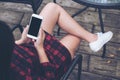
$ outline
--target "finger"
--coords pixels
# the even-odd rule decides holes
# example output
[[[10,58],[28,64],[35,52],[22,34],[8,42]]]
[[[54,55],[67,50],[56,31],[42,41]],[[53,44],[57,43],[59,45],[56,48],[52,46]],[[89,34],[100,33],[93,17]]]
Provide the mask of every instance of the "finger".
[[[41,30],[40,30],[38,34],[38,36],[36,42],[38,45],[40,43],[42,35]]]
[[[34,39],[30,39],[34,42],[37,40]]]
[[[38,35],[39,38],[42,38],[43,36],[43,30],[41,28]]]
[[[27,32],[29,28],[28,24],[25,28],[25,29]]]
[[[39,43],[43,43],[44,37],[44,32],[41,28],[38,35],[37,43],[38,42]]]
[[[30,26],[26,25],[28,26],[24,27],[23,34],[24,32],[24,34],[28,32],[28,27]]]

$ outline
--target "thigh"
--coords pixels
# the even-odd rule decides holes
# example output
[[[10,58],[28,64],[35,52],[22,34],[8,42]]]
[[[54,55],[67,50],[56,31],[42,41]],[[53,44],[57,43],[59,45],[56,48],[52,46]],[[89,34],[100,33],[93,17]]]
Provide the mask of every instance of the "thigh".
[[[70,52],[72,59],[74,57],[76,49],[77,49],[80,44],[80,38],[77,37],[73,35],[67,34],[69,35],[67,35],[60,40],[60,41]]]
[[[53,3],[49,3],[44,7],[39,15],[43,17],[43,20],[41,25],[42,29],[43,29],[49,33],[52,34],[53,30],[58,19],[59,14],[59,10],[57,9],[57,5]]]

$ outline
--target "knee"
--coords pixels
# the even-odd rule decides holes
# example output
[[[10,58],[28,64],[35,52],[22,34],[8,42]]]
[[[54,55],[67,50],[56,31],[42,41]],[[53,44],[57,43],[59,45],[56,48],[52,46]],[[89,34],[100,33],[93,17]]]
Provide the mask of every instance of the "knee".
[[[46,6],[50,8],[51,7],[55,9],[58,7],[58,4],[51,2],[49,4],[48,2]]]

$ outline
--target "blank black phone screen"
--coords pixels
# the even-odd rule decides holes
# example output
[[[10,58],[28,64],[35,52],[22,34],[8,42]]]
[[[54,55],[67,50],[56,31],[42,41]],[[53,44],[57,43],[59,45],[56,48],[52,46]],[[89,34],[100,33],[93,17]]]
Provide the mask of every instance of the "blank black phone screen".
[[[31,24],[30,22],[29,29],[28,34],[29,34],[36,37],[38,36],[39,29],[41,25],[42,19],[36,18],[37,17],[32,17]]]

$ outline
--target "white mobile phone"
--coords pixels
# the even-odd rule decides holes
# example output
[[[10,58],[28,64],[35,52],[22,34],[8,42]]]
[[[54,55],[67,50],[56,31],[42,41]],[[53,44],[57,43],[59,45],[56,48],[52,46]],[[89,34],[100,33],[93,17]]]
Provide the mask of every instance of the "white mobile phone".
[[[42,22],[43,18],[42,16],[36,14],[32,14],[29,25],[29,28],[28,32],[27,37],[34,39],[37,39],[38,33]]]

